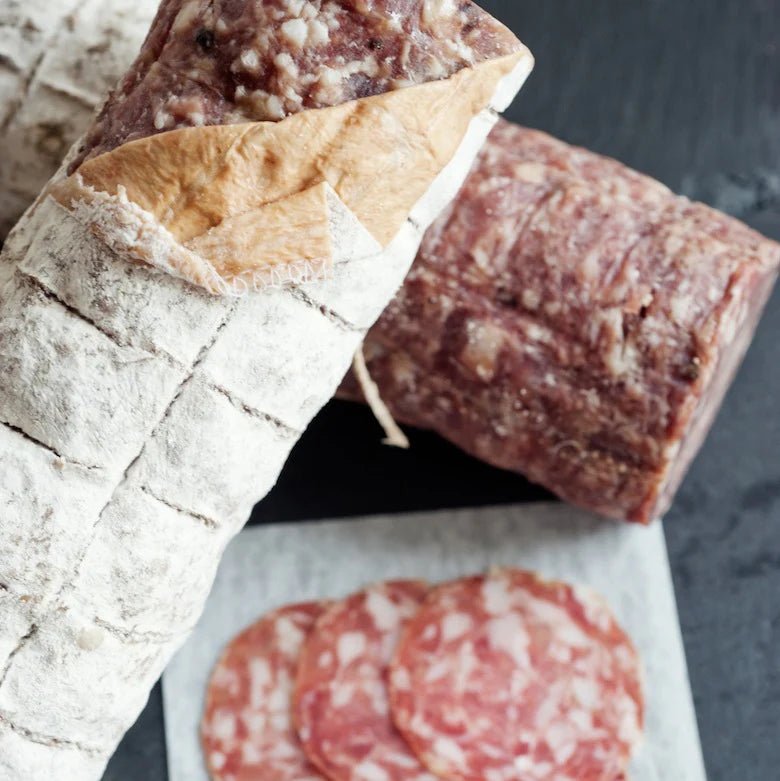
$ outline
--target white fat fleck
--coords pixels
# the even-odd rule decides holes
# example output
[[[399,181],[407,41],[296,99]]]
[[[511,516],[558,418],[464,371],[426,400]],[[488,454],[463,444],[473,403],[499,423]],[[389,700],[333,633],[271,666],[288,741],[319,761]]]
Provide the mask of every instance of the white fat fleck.
[[[609,608],[602,597],[591,588],[576,583],[572,588],[575,597],[582,608],[588,622],[592,624],[604,632],[608,632],[612,626],[612,615]]]
[[[302,48],[305,43],[308,32],[308,28],[306,23],[303,19],[295,18],[284,22],[281,26],[281,34],[291,45]]]
[[[162,109],[159,109],[155,114],[154,119],[154,123],[155,129],[160,130],[165,129],[168,124],[172,121],[172,117],[168,113]]]
[[[465,766],[465,754],[457,743],[452,739],[440,736],[435,739],[433,746],[433,751],[437,756],[441,757],[459,768]]]
[[[547,651],[551,659],[563,664],[568,664],[572,658],[572,651],[569,646],[556,641],[553,641],[549,646]]]
[[[288,657],[297,657],[305,639],[305,634],[291,618],[284,616],[277,620],[275,629],[277,643],[282,653]]]
[[[241,719],[250,735],[262,735],[267,727],[267,720],[266,713],[256,709],[248,709],[241,713]]]
[[[301,15],[301,12],[305,3],[305,0],[286,0],[285,4],[290,15],[296,17]]]
[[[212,752],[209,758],[210,762],[209,763],[213,769],[218,771],[222,769],[226,762],[226,756],[221,752]]]
[[[342,82],[342,74],[338,71],[329,67],[325,67],[320,71],[319,78],[319,83],[324,86],[329,87],[336,86]]]
[[[526,668],[530,667],[530,659],[529,654],[530,638],[519,615],[512,613],[504,615],[490,620],[486,626],[487,637],[492,648],[507,653],[519,667]]]
[[[234,100],[239,101],[243,99],[247,96],[247,88],[243,85],[238,85],[235,90],[234,95]]]
[[[229,28],[227,22],[222,18],[218,18],[215,24],[215,31],[221,34],[228,32]]]
[[[316,19],[313,19],[308,22],[308,43],[311,45],[320,45],[328,43],[329,39],[329,31],[327,25],[321,21]]]
[[[346,77],[358,73],[362,73],[370,77],[378,76],[379,68],[376,58],[372,55],[367,55],[361,60],[352,61],[343,68],[342,72]]]
[[[589,252],[581,262],[580,267],[581,270],[586,279],[597,281],[600,273],[601,265],[601,260],[600,253],[597,249],[593,251]]]
[[[286,670],[280,670],[277,676],[276,686],[270,692],[267,699],[267,703],[269,710],[282,712],[286,714],[289,710],[289,703],[293,686],[290,676]]]
[[[621,742],[631,745],[638,744],[642,738],[642,733],[637,704],[631,697],[624,695],[617,698],[614,704],[620,715],[618,731],[618,736]]]
[[[242,760],[245,765],[259,765],[263,760],[263,755],[257,747],[252,741],[246,740],[241,742],[242,747],[241,752],[242,756]]]
[[[525,332],[529,339],[539,343],[548,344],[554,341],[553,333],[550,329],[539,325],[535,323],[530,323],[525,326]]]
[[[211,722],[211,735],[219,740],[226,741],[232,740],[235,736],[236,732],[236,719],[233,713],[225,709],[221,709],[216,711]]]
[[[577,709],[573,709],[568,712],[568,721],[576,727],[578,731],[585,732],[589,732],[594,729],[592,713]]]
[[[378,715],[382,717],[388,717],[390,710],[387,689],[382,679],[373,678],[368,680],[364,681],[363,689],[369,696],[373,710]]]
[[[281,99],[277,96],[273,95],[269,95],[266,100],[266,111],[269,117],[280,119],[284,117],[284,108]]]
[[[464,613],[455,612],[447,614],[442,621],[442,637],[445,642],[453,640],[467,633],[474,625],[471,617]]]
[[[523,291],[521,298],[522,303],[525,308],[531,310],[536,310],[539,306],[541,302],[541,297],[538,291],[528,288]]]
[[[685,324],[692,307],[692,300],[691,296],[674,296],[671,301],[671,314],[676,323],[681,324]]]
[[[366,609],[372,619],[374,624],[379,631],[386,632],[393,631],[398,627],[400,620],[400,616],[398,608],[382,591],[376,588],[372,588],[368,592],[366,599]]]
[[[549,725],[545,731],[545,740],[552,753],[555,760],[556,764],[561,765],[565,764],[575,752],[577,747],[577,734],[570,724],[563,721],[558,721]]]
[[[299,69],[292,57],[288,52],[281,52],[275,56],[274,63],[279,69],[283,71],[292,78],[297,78],[299,74]]]
[[[392,673],[392,682],[395,689],[402,690],[407,690],[411,688],[411,682],[407,668],[395,667]]]
[[[280,732],[287,730],[290,726],[290,712],[289,708],[290,700],[289,694],[286,698],[286,707],[273,713],[270,718],[270,722],[274,729]]]
[[[365,634],[361,632],[347,632],[339,637],[337,645],[337,655],[339,663],[343,668],[361,655],[365,651],[367,643]]]
[[[331,651],[325,651],[320,654],[317,663],[320,668],[325,668],[330,666],[333,662],[333,655]]]
[[[620,377],[636,370],[639,365],[639,353],[634,344],[630,342],[619,342],[614,344],[605,358],[605,363],[615,377]]]
[[[390,781],[390,776],[385,770],[375,763],[367,760],[357,765],[354,769],[353,776],[357,781]]]
[[[512,596],[509,591],[507,581],[504,577],[498,576],[490,576],[484,580],[481,589],[485,610],[492,615],[497,615],[511,611],[513,603]]]
[[[523,754],[514,758],[513,765],[516,770],[520,772],[531,772],[534,768],[534,763],[531,757],[527,754]]]
[[[579,676],[575,676],[571,682],[572,689],[575,697],[580,705],[589,710],[595,709],[599,704],[599,689],[595,682],[591,679]]]
[[[192,125],[197,127],[201,127],[205,125],[205,117],[203,113],[199,112],[194,112],[190,114],[189,118]]]
[[[250,679],[250,703],[253,708],[258,708],[262,706],[266,695],[266,691],[272,682],[271,668],[266,659],[250,659],[248,667]]]
[[[244,69],[251,72],[255,72],[259,69],[260,63],[257,52],[253,49],[247,49],[240,55],[240,62]]]
[[[355,693],[355,688],[352,684],[336,683],[331,693],[331,702],[334,707],[338,708],[342,708],[348,704],[352,699]]]
[[[444,659],[433,664],[426,670],[425,677],[425,683],[431,683],[443,678],[450,673],[452,665],[448,660]]]
[[[421,635],[422,640],[427,642],[433,640],[437,635],[437,625],[434,623],[429,623],[424,630]]]
[[[316,18],[319,12],[318,8],[311,2],[305,2],[300,15],[305,19],[310,20]]]
[[[575,648],[585,648],[592,645],[590,638],[574,623],[566,611],[562,608],[545,600],[529,597],[527,599],[528,610],[534,617],[535,621],[553,628],[556,640]]]
[[[412,770],[419,770],[419,765],[418,761],[408,754],[393,751],[389,751],[382,756],[387,762],[399,767]]]
[[[440,23],[441,17],[452,17],[456,12],[456,7],[453,0],[424,0],[421,12],[421,19],[424,24],[432,27]]]

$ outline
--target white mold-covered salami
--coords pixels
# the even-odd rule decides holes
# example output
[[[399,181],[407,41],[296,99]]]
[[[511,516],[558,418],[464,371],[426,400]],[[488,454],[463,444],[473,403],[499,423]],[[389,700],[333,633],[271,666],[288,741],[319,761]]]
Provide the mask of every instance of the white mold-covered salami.
[[[305,644],[298,670],[294,702],[295,721],[305,750],[312,761],[328,778],[337,781],[434,781],[409,748],[392,723],[386,687],[387,669],[403,627],[417,611],[428,587],[423,581],[393,581],[371,586],[331,606],[317,621]]]
[[[642,736],[643,702],[640,665],[634,648],[601,599],[585,589],[558,582],[546,582],[531,573],[515,570],[494,570],[484,576],[466,578],[434,589],[406,628],[390,671],[391,706],[396,725],[421,759],[438,776],[456,781],[614,781],[625,778],[629,757]]]
[[[158,5],[157,0],[6,0],[0,10],[0,232],[1,239],[60,165],[67,151],[86,129],[95,110],[137,54]]]
[[[264,616],[230,642],[216,665],[209,682],[201,728],[202,745],[211,776],[214,781],[319,781],[324,776],[308,761],[292,724],[292,693],[301,649],[317,618],[326,607],[325,603],[313,602],[286,606]]]
[[[332,279],[320,284],[258,289],[241,298],[213,295],[166,272],[169,249],[188,261],[195,255],[160,224],[169,210],[142,198],[148,171],[126,143],[110,154],[121,162],[99,185],[70,198],[66,185],[77,185],[82,174],[58,178],[9,235],[0,260],[0,535],[0,772],[3,781],[93,781],[138,713],[165,664],[196,623],[224,547],[245,522],[254,503],[272,487],[293,445],[318,410],[333,394],[363,336],[402,282],[427,225],[455,194],[488,131],[531,67],[531,58],[515,39],[512,52],[481,69],[462,66],[452,78],[411,87],[448,95],[435,109],[441,155],[427,161],[427,169],[384,236],[380,219],[351,211],[328,180],[289,196],[292,204],[314,205],[303,230],[277,219],[276,233],[310,238],[320,228],[335,267]],[[288,122],[245,125],[238,132],[251,135],[255,167],[237,166],[256,175],[248,191],[246,175],[212,197],[199,151],[208,146],[214,166],[225,163],[219,145],[234,129],[194,127],[154,137],[182,200],[215,222],[233,217],[213,208],[228,203],[242,209],[248,196],[262,202],[270,186],[282,201],[295,186],[300,154],[308,148],[290,128],[329,122],[328,133],[354,133],[353,115],[368,123],[382,116],[394,140],[411,114],[375,111],[376,106],[407,101],[416,93],[385,84],[390,91],[351,105],[295,114]],[[265,0],[235,0],[221,5],[189,0],[168,0],[163,7],[180,21],[174,30],[159,16],[144,51],[148,57],[161,33],[185,48],[205,39],[189,26],[194,12],[229,38],[230,21],[261,11]],[[264,133],[286,138],[285,155],[264,168]],[[354,5],[380,24],[388,2]],[[217,254],[230,235],[204,231]],[[304,14],[305,4],[289,3],[289,14]],[[297,215],[287,203],[274,215]],[[362,289],[372,291],[362,302],[353,299]],[[105,155],[89,161],[100,172]],[[127,195],[133,185],[143,207]],[[368,157],[357,139],[355,153]],[[140,243],[147,255],[132,254]],[[422,116],[411,123],[428,127]]]

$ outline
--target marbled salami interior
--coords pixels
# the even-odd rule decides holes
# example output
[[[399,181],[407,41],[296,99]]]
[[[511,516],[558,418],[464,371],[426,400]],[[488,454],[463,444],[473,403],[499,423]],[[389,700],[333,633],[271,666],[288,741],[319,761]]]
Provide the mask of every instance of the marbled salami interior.
[[[446,78],[462,68],[518,50],[513,34],[469,0],[226,0],[165,0],[139,57],[104,108],[72,170],[85,159],[113,149],[126,142],[176,128],[267,120],[276,121],[301,110],[327,107],[407,86]]]

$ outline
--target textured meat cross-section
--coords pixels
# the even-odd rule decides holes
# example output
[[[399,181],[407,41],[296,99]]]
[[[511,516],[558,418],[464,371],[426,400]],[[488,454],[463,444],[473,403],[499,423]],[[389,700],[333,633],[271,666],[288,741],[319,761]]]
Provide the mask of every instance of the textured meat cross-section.
[[[383,779],[387,781],[435,781],[411,752],[392,722],[386,688],[386,679],[391,658],[403,627],[417,611],[428,588],[425,582],[406,580],[374,584],[342,601],[334,603],[318,620],[304,647],[297,676],[294,701],[295,720],[305,751],[331,781],[351,781],[355,779]]]
[[[635,650],[601,599],[585,588],[542,579],[530,572],[499,569],[482,576],[461,579],[434,589],[405,629],[390,671],[391,707],[397,726],[415,751],[438,777],[452,781],[616,781],[624,779],[630,756],[641,738],[644,708],[640,664]]]
[[[231,641],[215,666],[209,682],[201,729],[202,746],[213,781],[317,781],[324,778],[307,759],[293,727],[291,705],[293,687],[301,651],[315,621],[326,607],[326,603],[315,602],[284,606],[264,616]]]
[[[331,106],[410,85],[446,78],[462,68],[517,50],[513,34],[469,0],[457,3],[452,0],[281,0],[210,2],[206,0],[167,0],[161,6],[152,36],[147,40],[143,52],[106,105],[90,134],[80,160],[111,150],[125,142],[175,128],[257,121],[277,121],[301,110]]]

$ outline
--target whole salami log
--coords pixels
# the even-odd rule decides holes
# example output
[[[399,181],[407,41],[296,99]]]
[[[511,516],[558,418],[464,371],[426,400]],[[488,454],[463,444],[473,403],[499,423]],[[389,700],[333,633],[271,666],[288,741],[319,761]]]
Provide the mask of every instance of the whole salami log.
[[[426,582],[406,580],[375,584],[333,605],[320,616],[305,643],[298,670],[293,705],[296,725],[306,753],[331,781],[344,781],[380,779],[387,781],[436,781],[419,762],[394,726],[391,718],[386,687],[388,668],[403,627],[416,613],[428,588]]]
[[[543,580],[529,572],[502,569],[440,586],[431,592],[405,630],[390,670],[390,693],[393,716],[402,734],[432,772],[449,781],[483,781],[490,779],[618,781],[625,778],[630,756],[641,738],[644,708],[640,664],[635,650],[600,598],[584,588]]]
[[[291,701],[301,650],[318,617],[326,607],[325,603],[317,602],[285,606],[265,616],[232,640],[217,663],[209,682],[201,729],[204,754],[213,781],[320,781],[324,778],[308,760],[293,728]]]
[[[110,754],[141,708],[161,670],[196,622],[224,547],[245,521],[255,501],[271,489],[294,443],[323,404],[332,396],[365,333],[400,285],[425,229],[457,191],[486,135],[529,71],[531,56],[507,30],[471,4],[384,1],[315,4],[266,0],[165,0],[135,65],[106,105],[69,171],[58,175],[10,235],[0,259],[0,513],[0,777],[6,781],[88,781],[99,777]],[[381,62],[374,43],[366,51],[349,49],[354,32],[370,29],[390,53]],[[155,111],[125,113],[132,102]],[[332,92],[319,93],[320,78]]]
[[[670,193],[665,187],[613,161],[567,145],[539,132],[499,123],[455,202],[428,232],[405,286],[370,333],[364,348],[369,370],[391,412],[398,420],[435,431],[486,462],[521,473],[573,503],[611,517],[646,523],[664,513],[704,438],[752,336],[779,269],[780,248],[729,217]],[[361,396],[352,380],[341,390],[348,398]]]

